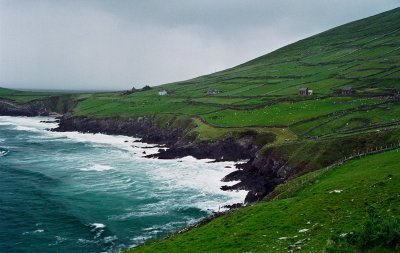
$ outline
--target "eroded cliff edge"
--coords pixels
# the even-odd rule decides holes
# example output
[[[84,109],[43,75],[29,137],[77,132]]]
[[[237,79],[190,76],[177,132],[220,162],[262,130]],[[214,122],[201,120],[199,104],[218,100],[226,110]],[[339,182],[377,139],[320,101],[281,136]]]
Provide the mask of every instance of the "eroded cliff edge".
[[[218,161],[247,161],[237,165],[237,171],[226,176],[222,181],[240,181],[232,186],[224,186],[220,189],[227,191],[240,190],[248,190],[249,192],[244,202],[257,202],[274,189],[276,185],[281,183],[293,175],[292,170],[285,160],[273,156],[269,149],[260,156],[259,151],[261,147],[257,143],[257,134],[253,132],[246,132],[235,138],[231,137],[212,142],[196,142],[194,136],[189,133],[193,126],[193,122],[189,120],[175,124],[171,122],[160,124],[156,116],[138,117],[134,119],[128,118],[95,118],[80,116],[73,116],[67,112],[75,104],[60,97],[52,97],[45,100],[36,100],[21,104],[4,99],[0,100],[0,115],[7,116],[46,116],[54,114],[65,114],[59,120],[59,126],[52,131],[75,131],[91,133],[101,133],[113,135],[123,135],[141,138],[145,142],[166,145],[167,149],[160,149],[158,154],[149,156],[161,159],[170,159],[181,158],[189,155],[199,159],[209,158]]]
[[[45,103],[45,102],[41,100],[29,102],[30,103],[19,104],[10,100],[2,99],[0,101],[0,115],[5,116],[46,116],[50,114],[48,107]]]
[[[167,145],[168,150],[160,149],[158,154],[149,156],[161,159],[171,159],[184,157],[189,155],[199,159],[206,158],[215,159],[215,161],[234,161],[247,160],[247,162],[236,165],[238,170],[226,176],[222,181],[241,181],[233,186],[223,186],[222,190],[230,191],[235,190],[248,190],[249,192],[244,202],[254,202],[260,200],[266,195],[274,189],[277,184],[281,183],[291,176],[291,169],[283,159],[276,159],[267,152],[261,156],[257,154],[260,148],[257,144],[257,134],[250,132],[244,134],[238,138],[228,138],[213,142],[195,142],[188,132],[191,128],[190,123],[179,127],[173,124],[168,124],[160,127],[155,117],[139,117],[135,119],[108,118],[98,119],[87,117],[80,117],[68,115],[64,115],[60,120],[59,127],[52,131],[75,131],[93,133],[115,134],[131,136],[141,138],[144,142]]]

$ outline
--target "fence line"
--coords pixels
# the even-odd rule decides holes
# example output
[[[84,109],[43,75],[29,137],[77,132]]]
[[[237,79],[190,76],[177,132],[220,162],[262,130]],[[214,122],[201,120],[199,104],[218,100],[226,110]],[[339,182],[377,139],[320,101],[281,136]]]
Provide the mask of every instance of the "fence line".
[[[283,188],[282,191],[275,194],[269,200],[279,198],[279,196],[284,197],[286,192],[286,195],[290,195],[290,193],[296,192],[306,185],[306,183],[310,183],[332,169],[340,166],[344,164],[345,162],[363,157],[364,156],[371,155],[388,151],[398,149],[400,148],[400,140],[399,142],[384,146],[377,146],[373,148],[367,150],[363,152],[358,152],[342,158],[330,165],[324,168],[317,170],[312,173],[308,175],[307,174],[299,178],[292,181],[288,181],[288,188]]]

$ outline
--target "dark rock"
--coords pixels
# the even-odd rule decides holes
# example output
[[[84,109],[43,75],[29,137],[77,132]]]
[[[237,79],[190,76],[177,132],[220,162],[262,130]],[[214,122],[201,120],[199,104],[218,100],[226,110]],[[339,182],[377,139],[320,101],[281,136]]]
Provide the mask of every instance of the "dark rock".
[[[237,170],[224,177],[222,181],[226,182],[231,181],[241,181],[233,186],[222,186],[221,189],[226,191],[239,190],[245,190],[249,191],[244,202],[253,202],[261,200],[279,184],[283,182],[298,172],[300,168],[291,168],[285,160],[275,158],[272,154],[273,149],[268,150],[261,156],[255,156],[259,148],[256,144],[256,140],[257,136],[253,134],[245,135],[236,140],[232,138],[218,141],[213,143],[194,143],[183,138],[185,134],[185,129],[175,128],[160,128],[155,125],[152,117],[142,117],[135,119],[107,118],[105,119],[93,119],[85,117],[73,117],[66,115],[60,119],[59,127],[52,131],[75,131],[95,133],[115,134],[139,137],[143,142],[166,145],[167,149],[160,149],[158,154],[145,155],[146,157],[164,159],[172,159],[181,158],[189,155],[199,159],[208,158],[217,161],[236,161],[246,159],[250,160],[243,164],[236,165]],[[142,154],[147,154],[144,150]]]
[[[245,199],[246,203],[260,201],[278,185],[297,174],[299,171],[303,170],[304,164],[300,164],[294,168],[290,167],[285,160],[275,158],[272,154],[273,149],[269,149],[262,156],[254,157],[244,164],[237,165],[238,170],[230,173],[221,180],[225,182],[234,181],[241,181],[233,186],[224,186],[220,188],[225,191],[240,190],[247,190],[249,191]]]
[[[211,159],[215,159],[215,161],[236,161],[249,158],[253,156],[256,152],[258,148],[254,143],[254,140],[246,139],[248,137],[244,137],[238,140],[231,139],[223,140],[213,143],[195,143],[197,144],[190,143],[186,145],[181,145],[181,143],[176,144],[169,147],[169,149],[165,150],[160,149],[158,154],[151,155],[148,157],[155,157],[161,159],[170,159],[181,158],[190,155],[198,159],[203,159],[207,158]]]
[[[45,103],[42,101],[36,100],[38,101],[32,101],[28,103],[23,104],[19,104],[9,100],[1,99],[0,102],[0,115],[7,116],[48,116],[50,112],[47,107]]]
[[[241,203],[236,203],[234,204],[228,205],[224,205],[223,208],[226,208],[230,210],[235,209],[237,209],[243,207],[243,204]]]
[[[54,121],[39,121],[42,123],[56,123],[60,122],[56,120]]]
[[[140,117],[136,119],[107,118],[105,119],[93,119],[85,117],[73,117],[66,115],[60,119],[59,126],[52,130],[61,132],[66,131],[75,131],[91,133],[101,133],[115,135],[122,135],[140,137],[142,141],[134,141],[137,142],[142,142],[171,145],[175,144],[183,134],[183,129],[175,128],[169,128],[161,129],[157,127],[151,117]]]

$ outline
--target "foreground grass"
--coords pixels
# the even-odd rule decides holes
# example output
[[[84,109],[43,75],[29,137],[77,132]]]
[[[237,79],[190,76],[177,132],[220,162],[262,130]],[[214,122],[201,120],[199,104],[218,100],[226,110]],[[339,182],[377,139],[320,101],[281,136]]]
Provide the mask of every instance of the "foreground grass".
[[[128,252],[269,252],[286,252],[290,249],[300,252],[320,252],[327,246],[327,240],[338,234],[351,232],[371,216],[378,216],[382,219],[400,215],[400,153],[396,150],[389,152],[365,157],[361,159],[351,161],[322,175],[314,184],[294,194],[289,198],[281,199],[270,202],[264,202],[253,205],[216,219],[209,223],[181,235],[174,235],[166,240],[150,242]]]
[[[366,252],[373,253],[396,252],[400,252],[400,218],[381,219],[378,217],[373,217],[367,221],[359,228],[349,233],[344,233],[334,236],[330,242],[326,250],[327,253],[357,253]]]

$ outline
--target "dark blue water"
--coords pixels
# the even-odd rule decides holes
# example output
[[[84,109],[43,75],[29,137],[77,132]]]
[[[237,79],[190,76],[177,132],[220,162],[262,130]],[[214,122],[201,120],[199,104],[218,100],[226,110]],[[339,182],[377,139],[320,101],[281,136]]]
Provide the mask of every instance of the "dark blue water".
[[[218,181],[233,169],[225,168],[230,163],[220,163],[214,164],[189,158],[167,161],[142,158],[143,152],[150,153],[158,150],[128,137],[70,133],[54,133],[44,130],[55,125],[39,122],[44,118],[0,117],[0,252],[116,252],[127,247],[131,247],[150,239],[164,236],[204,216],[221,205],[243,201],[244,193],[226,193],[219,190],[222,183]]]

